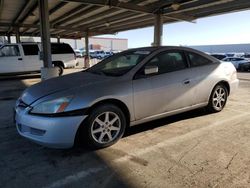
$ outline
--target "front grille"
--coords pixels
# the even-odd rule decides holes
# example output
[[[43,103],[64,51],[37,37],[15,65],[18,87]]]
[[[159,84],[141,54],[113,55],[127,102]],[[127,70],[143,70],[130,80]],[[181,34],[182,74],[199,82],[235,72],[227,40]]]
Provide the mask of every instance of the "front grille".
[[[19,131],[23,133],[27,133],[38,136],[42,136],[47,132],[44,130],[38,129],[27,126],[22,124],[18,124],[18,126],[17,126]]]

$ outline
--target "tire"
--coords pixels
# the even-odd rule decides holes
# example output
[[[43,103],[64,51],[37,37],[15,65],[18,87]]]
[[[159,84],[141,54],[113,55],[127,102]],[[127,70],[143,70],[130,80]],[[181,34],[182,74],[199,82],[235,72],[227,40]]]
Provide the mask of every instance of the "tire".
[[[222,111],[226,104],[228,96],[228,91],[225,85],[223,84],[217,84],[213,89],[211,94],[210,96],[209,103],[207,107],[208,111],[214,113]]]
[[[110,104],[105,104],[95,108],[90,114],[84,125],[86,127],[81,130],[84,131],[82,134],[87,140],[87,144],[92,148],[98,149],[99,148],[104,148],[112,145],[116,143],[123,135],[125,131],[126,125],[126,121],[125,116],[121,109],[114,105]]]
[[[63,71],[64,71],[62,66],[60,65],[55,65],[56,68],[57,66],[59,73],[58,74],[59,76],[63,75]]]

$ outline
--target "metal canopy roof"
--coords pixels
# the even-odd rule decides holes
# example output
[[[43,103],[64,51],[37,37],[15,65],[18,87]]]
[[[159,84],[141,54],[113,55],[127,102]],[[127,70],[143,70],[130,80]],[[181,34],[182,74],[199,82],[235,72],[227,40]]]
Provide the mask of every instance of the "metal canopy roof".
[[[87,31],[89,35],[110,34],[122,31],[150,26],[154,25],[154,14],[159,13],[163,15],[163,23],[170,23],[178,21],[184,21],[193,22],[195,19],[213,15],[221,14],[229,12],[250,9],[250,0],[49,0],[49,11],[50,31],[52,37],[71,38],[79,38],[84,36]],[[0,0],[0,35],[13,35],[18,30],[22,36],[40,36],[39,16],[38,5],[37,0]]]

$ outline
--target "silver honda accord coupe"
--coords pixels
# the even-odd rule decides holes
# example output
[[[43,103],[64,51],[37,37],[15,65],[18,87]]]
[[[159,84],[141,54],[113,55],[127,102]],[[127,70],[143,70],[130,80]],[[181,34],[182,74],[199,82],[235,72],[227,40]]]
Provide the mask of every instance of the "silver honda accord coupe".
[[[83,141],[96,148],[101,148],[109,146],[117,142],[123,135],[127,127],[150,121],[175,114],[198,108],[205,107],[212,112],[218,112],[222,110],[226,104],[228,95],[232,93],[238,86],[239,82],[234,66],[230,63],[222,62],[204,53],[192,49],[181,47],[150,47],[131,49],[109,57],[96,65],[84,71],[50,79],[34,85],[26,89],[16,103],[15,110],[15,120],[17,129],[20,135],[42,145],[55,148],[68,148],[73,146],[78,137],[83,139]]]

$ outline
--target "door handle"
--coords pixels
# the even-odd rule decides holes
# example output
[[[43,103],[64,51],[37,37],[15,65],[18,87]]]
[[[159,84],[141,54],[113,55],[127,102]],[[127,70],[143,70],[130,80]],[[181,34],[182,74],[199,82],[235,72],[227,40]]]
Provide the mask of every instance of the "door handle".
[[[184,86],[185,85],[190,84],[190,80],[188,79],[187,79],[183,81]]]
[[[18,60],[24,60],[22,58],[18,58]]]

